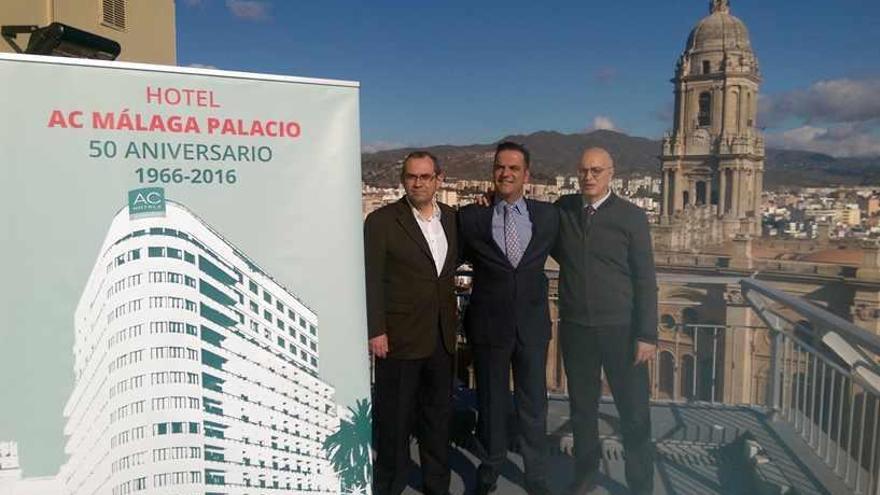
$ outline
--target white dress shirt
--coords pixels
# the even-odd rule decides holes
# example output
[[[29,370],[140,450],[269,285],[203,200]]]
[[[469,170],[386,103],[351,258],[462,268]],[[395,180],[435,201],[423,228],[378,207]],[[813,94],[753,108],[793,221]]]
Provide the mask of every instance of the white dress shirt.
[[[611,193],[610,187],[604,196],[593,203],[592,203],[594,210],[598,210],[599,207],[610,197]],[[584,209],[591,204],[587,201],[586,197],[582,196],[583,204]]]
[[[444,265],[448,250],[448,242],[441,221],[441,211],[436,201],[433,201],[433,212],[429,218],[423,218],[418,210],[410,203],[412,212],[423,235],[429,247],[436,269],[438,276],[441,272]]]

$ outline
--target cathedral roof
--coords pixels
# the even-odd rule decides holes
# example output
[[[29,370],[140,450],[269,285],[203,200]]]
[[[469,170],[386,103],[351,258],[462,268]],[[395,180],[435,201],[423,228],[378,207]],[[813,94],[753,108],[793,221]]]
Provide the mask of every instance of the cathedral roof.
[[[858,248],[842,248],[839,247],[822,250],[799,257],[798,261],[812,262],[817,263],[829,263],[845,265],[860,265],[865,255],[863,250]]]
[[[710,15],[702,19],[692,30],[688,39],[687,49],[695,51],[736,50],[751,50],[749,34],[745,24],[738,18],[730,14],[728,0],[713,0],[711,4],[711,11]]]
[[[751,253],[754,260],[827,264],[851,266],[857,266],[862,263],[864,256],[864,251],[857,245],[845,243],[836,243],[823,247],[817,240],[776,240],[768,238],[758,238],[753,240]],[[733,257],[735,249],[733,241],[729,240],[717,245],[703,247],[700,254],[706,254]],[[795,243],[799,247],[794,247]],[[768,271],[773,271],[771,267]]]

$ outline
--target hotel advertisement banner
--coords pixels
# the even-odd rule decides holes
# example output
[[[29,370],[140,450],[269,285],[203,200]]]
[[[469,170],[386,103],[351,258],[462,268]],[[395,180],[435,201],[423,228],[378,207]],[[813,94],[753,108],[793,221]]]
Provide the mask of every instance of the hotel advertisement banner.
[[[279,489],[285,492],[368,493],[369,480],[370,403],[364,300],[357,83],[208,70],[0,54],[0,162],[3,172],[0,220],[3,224],[0,347],[0,441],[16,441],[23,476],[54,476],[64,493],[130,493],[175,485],[187,492],[238,493],[247,486]]]

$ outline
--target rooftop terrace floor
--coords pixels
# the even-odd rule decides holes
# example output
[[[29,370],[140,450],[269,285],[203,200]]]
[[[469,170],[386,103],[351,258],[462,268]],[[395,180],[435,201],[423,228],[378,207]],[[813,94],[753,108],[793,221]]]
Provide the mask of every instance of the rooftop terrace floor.
[[[802,494],[848,494],[852,491],[819,459],[801,438],[787,423],[769,420],[767,414],[758,408],[697,403],[673,403],[653,402],[652,407],[652,424],[657,453],[655,468],[655,495],[698,495],[751,493],[743,484],[743,472],[737,472],[731,460],[731,443],[741,434],[748,431],[765,450],[784,477],[784,482]],[[548,420],[548,442],[551,452],[547,480],[553,494],[564,494],[572,479],[571,439],[568,419],[569,409],[565,399],[550,399]],[[600,467],[601,477],[591,495],[626,494],[622,448],[617,432],[618,416],[609,398],[600,405],[600,434],[603,440],[604,458]],[[451,494],[472,493],[475,485],[475,470],[479,463],[473,437],[459,437],[452,456]],[[511,452],[501,474],[495,494],[504,495],[524,494],[521,456]],[[414,464],[405,495],[420,493],[418,468]],[[417,463],[417,451],[413,445],[413,458]]]

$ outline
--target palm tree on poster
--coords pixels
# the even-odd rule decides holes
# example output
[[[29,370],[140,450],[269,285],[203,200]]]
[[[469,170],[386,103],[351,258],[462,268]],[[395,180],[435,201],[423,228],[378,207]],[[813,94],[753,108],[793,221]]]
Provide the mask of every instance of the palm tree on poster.
[[[328,454],[328,458],[339,476],[343,493],[352,494],[366,494],[370,483],[371,473],[371,403],[366,399],[357,400],[354,408],[348,408],[351,414],[350,419],[341,419],[339,429],[327,437],[323,445],[324,451]]]

